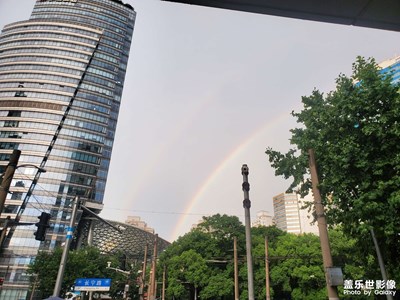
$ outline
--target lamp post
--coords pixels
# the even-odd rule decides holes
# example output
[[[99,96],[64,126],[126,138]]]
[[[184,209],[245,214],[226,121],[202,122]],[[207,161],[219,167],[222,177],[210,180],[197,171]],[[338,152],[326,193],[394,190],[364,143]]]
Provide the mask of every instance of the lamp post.
[[[21,151],[15,149],[10,157],[9,162],[6,169],[4,173],[0,174],[0,178],[3,178],[1,182],[0,189],[0,218],[4,208],[6,199],[11,185],[12,180],[14,176],[15,170],[22,167],[30,167],[38,169],[39,172],[44,173],[46,172],[46,170],[35,165],[31,164],[22,164],[17,166],[21,152]],[[11,223],[14,225],[18,225],[18,222],[11,221],[9,216],[4,222],[3,227],[0,236],[0,251],[2,248],[5,237],[6,232]],[[23,225],[29,225],[27,224],[20,224]]]
[[[128,280],[126,284],[125,283],[123,299],[128,299],[127,293],[129,292],[129,278],[132,271],[127,271],[120,269],[112,267],[111,268],[111,263],[110,261],[106,263],[108,264],[107,269],[111,269],[116,271],[117,272],[121,273],[127,276]]]
[[[4,173],[0,175],[4,178],[3,179],[0,186],[0,215],[2,213],[8,192],[16,169],[23,167],[30,167],[37,168],[41,173],[45,173],[47,171],[46,170],[35,165],[31,164],[24,164],[17,166],[21,153],[21,151],[15,149],[11,155],[9,161],[9,163]]]
[[[75,227],[75,222],[79,205],[80,201],[78,196],[76,196],[73,201],[72,205],[72,213],[69,226],[67,231],[65,243],[61,259],[55,284],[53,294],[54,297],[58,297],[60,293],[66,264],[67,263],[69,247],[72,240],[73,235]]]
[[[9,163],[3,176],[3,179],[1,183],[0,190],[0,216],[2,212],[3,211],[6,198],[9,191],[9,190],[14,173],[17,167],[17,166],[21,152],[20,150],[13,150],[13,152],[10,158]]]
[[[243,164],[241,170],[243,176],[243,180],[242,189],[244,193],[244,197],[243,206],[245,210],[245,223],[246,245],[246,251],[248,274],[248,300],[254,300],[254,286],[253,267],[252,254],[251,247],[252,247],[251,238],[250,212],[251,202],[249,196],[250,185],[248,181],[249,167],[245,164]]]
[[[16,169],[22,167],[33,167],[38,169],[38,171],[43,173],[47,171],[32,164],[24,164],[17,166],[22,151],[14,149],[10,157],[9,162],[6,169],[4,173],[0,174],[0,179],[2,176],[2,180],[0,186],[0,219],[4,208],[6,199],[9,191],[14,174]],[[9,226],[20,225],[29,225],[29,223],[21,223],[10,220],[10,215],[5,220],[0,235],[0,251],[2,250],[4,241],[6,236],[7,229]]]

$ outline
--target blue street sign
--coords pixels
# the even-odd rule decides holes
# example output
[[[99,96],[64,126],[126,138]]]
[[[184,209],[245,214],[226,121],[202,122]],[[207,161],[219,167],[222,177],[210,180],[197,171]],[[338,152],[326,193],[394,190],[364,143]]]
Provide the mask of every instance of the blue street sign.
[[[75,280],[75,291],[109,291],[110,289],[111,283],[111,279],[107,278],[80,278]]]

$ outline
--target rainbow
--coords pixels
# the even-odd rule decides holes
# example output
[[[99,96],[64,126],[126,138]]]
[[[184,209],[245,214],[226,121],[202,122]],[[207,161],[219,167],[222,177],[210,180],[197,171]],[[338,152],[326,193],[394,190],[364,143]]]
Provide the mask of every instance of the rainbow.
[[[193,121],[201,112],[207,108],[207,105],[213,101],[213,97],[209,97],[205,96],[206,101],[202,101],[189,112],[184,115],[177,123],[174,130],[172,130],[172,134],[168,137],[168,143],[164,144],[162,147],[158,147],[156,151],[152,156],[151,162],[146,162],[145,166],[140,169],[141,176],[135,182],[131,187],[130,191],[129,191],[131,199],[138,199],[138,194],[139,196],[141,190],[145,189],[147,184],[151,181],[149,179],[159,166],[159,162],[164,158],[164,156],[173,145],[178,143],[179,139],[183,134],[185,130],[190,127],[190,125]]]
[[[188,218],[188,215],[190,215],[194,206],[198,203],[200,199],[208,189],[210,185],[216,178],[229,164],[233,160],[238,156],[254,141],[263,133],[272,129],[275,127],[280,125],[283,121],[287,120],[290,116],[286,111],[285,113],[278,115],[253,132],[252,134],[241,143],[221,161],[208,178],[203,182],[199,188],[195,193],[185,208],[181,218],[178,221],[174,229],[170,240],[173,241],[177,239],[184,228],[183,228]]]

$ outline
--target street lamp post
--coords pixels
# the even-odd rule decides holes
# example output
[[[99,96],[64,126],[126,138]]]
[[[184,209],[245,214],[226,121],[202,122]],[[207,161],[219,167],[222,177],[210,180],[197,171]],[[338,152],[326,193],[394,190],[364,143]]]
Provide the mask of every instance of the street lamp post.
[[[19,150],[14,149],[9,160],[9,163],[4,173],[0,175],[1,176],[3,177],[0,187],[0,216],[2,212],[3,211],[7,195],[9,191],[10,186],[16,169],[23,167],[33,167],[38,169],[40,173],[44,173],[47,171],[46,170],[35,165],[31,164],[25,164],[19,165],[17,166],[21,153],[21,151]]]
[[[249,170],[248,166],[245,164],[243,164],[241,170],[243,176],[243,180],[242,189],[244,193],[244,197],[243,206],[245,210],[245,223],[246,245],[246,251],[248,274],[248,300],[254,300],[254,285],[252,253],[251,246],[252,248],[251,237],[250,211],[251,203],[249,196],[250,185],[248,179]]]
[[[46,172],[46,170],[35,165],[31,164],[22,164],[17,166],[21,153],[21,151],[14,149],[9,160],[9,163],[4,173],[0,174],[0,178],[2,177],[0,188],[0,218],[4,208],[6,199],[15,173],[15,170],[22,167],[32,167],[38,169],[39,172],[44,173]],[[0,234],[0,251],[1,251],[6,234],[7,228],[14,225],[29,225],[29,223],[20,223],[17,221],[11,221],[9,215],[4,222],[3,227]]]
[[[21,152],[20,150],[13,150],[13,152],[10,158],[9,163],[3,176],[3,179],[1,183],[0,190],[0,216],[2,212],[3,211],[5,202],[11,183],[13,177],[18,163]]]
[[[74,230],[75,226],[75,222],[79,205],[80,199],[79,201],[79,197],[76,196],[73,201],[72,213],[66,237],[66,239],[61,259],[55,284],[53,294],[54,297],[58,297],[60,293],[64,274],[68,256],[69,247],[72,240]]]
[[[124,288],[124,292],[123,299],[128,299],[129,285],[129,278],[132,271],[127,271],[120,269],[112,267],[111,266],[111,262],[107,262],[108,266],[107,265],[107,269],[111,269],[121,273],[127,276],[128,280],[127,283]]]

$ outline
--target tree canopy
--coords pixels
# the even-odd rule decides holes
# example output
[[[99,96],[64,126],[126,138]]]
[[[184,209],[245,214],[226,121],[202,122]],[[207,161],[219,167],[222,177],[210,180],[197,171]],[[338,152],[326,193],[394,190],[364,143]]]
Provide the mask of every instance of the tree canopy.
[[[194,294],[200,299],[234,299],[234,281],[233,238],[237,237],[237,243],[239,275],[239,295],[241,300],[248,299],[247,288],[247,268],[245,246],[245,228],[237,217],[218,214],[210,217],[204,217],[202,223],[198,227],[181,237],[167,248],[160,257],[158,277],[161,281],[163,266],[167,268],[167,299],[195,299]],[[284,232],[274,226],[267,227],[255,227],[251,229],[254,279],[254,291],[255,299],[265,299],[266,295],[265,248],[265,238],[268,238],[269,257],[270,291],[273,299],[326,299],[326,287],[319,238],[312,234],[295,235]],[[329,231],[332,242],[332,254],[335,261],[343,268],[343,272],[346,279],[354,279],[365,278],[366,272],[361,262],[363,257],[353,249],[356,240],[347,238],[338,227]]]
[[[119,268],[121,263],[120,259],[120,255],[107,255],[101,254],[99,250],[93,247],[86,247],[81,249],[69,252],[68,258],[63,278],[63,282],[60,295],[64,297],[67,292],[72,290],[76,279],[81,278],[111,278],[111,285],[110,294],[113,299],[121,299],[124,288],[124,285],[128,282],[128,278],[123,274],[119,273],[107,268],[107,262],[110,261],[112,266]],[[56,248],[54,252],[49,252],[43,251],[39,252],[34,261],[29,266],[28,273],[31,274],[31,284],[36,286],[36,294],[40,294],[43,299],[52,296],[62,254],[62,248]],[[132,275],[137,274],[137,272],[132,272]],[[132,278],[133,282],[137,278]]]
[[[336,80],[336,89],[326,95],[316,89],[310,95],[302,97],[303,111],[291,113],[301,126],[290,131],[292,135],[290,141],[295,147],[283,154],[270,148],[266,150],[269,160],[277,175],[293,179],[289,190],[295,189],[304,196],[310,189],[308,150],[314,149],[316,157],[321,193],[327,214],[329,224],[341,224],[345,233],[357,239],[366,256],[373,247],[369,229],[374,229],[386,262],[390,269],[392,277],[399,276],[398,261],[400,254],[400,248],[398,240],[400,223],[400,104],[399,83],[393,83],[392,75],[381,71],[375,60],[358,57],[352,68],[351,77],[341,74]]]

